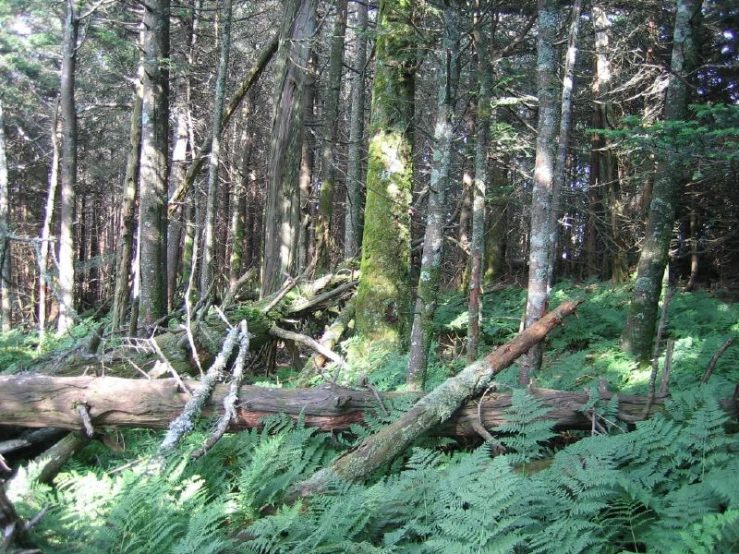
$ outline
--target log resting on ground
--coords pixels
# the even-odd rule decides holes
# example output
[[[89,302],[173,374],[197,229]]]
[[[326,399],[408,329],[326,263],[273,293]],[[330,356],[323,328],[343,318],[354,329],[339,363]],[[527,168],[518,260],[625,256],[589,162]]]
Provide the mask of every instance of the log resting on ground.
[[[260,301],[239,306],[228,310],[225,315],[233,323],[246,319],[251,336],[250,348],[254,352],[271,339],[270,330],[274,325],[283,324],[285,318],[299,317],[316,310],[340,304],[348,298],[356,287],[355,275],[351,272],[346,272],[323,276],[314,282],[301,284],[299,295],[283,299],[265,313],[265,307],[270,306],[272,298],[268,297]],[[57,354],[29,363],[23,370],[35,373],[67,376],[89,374],[123,377],[137,377],[152,371],[157,363],[162,362],[148,339],[124,338],[122,344],[98,354],[92,354],[75,350],[61,356]],[[152,340],[175,371],[184,374],[193,374],[198,371],[184,328],[180,327],[155,336]],[[220,350],[229,326],[219,315],[213,314],[204,319],[199,326],[193,329],[194,341],[202,367],[207,367]]]
[[[76,406],[85,404],[94,427],[132,427],[165,429],[181,412],[190,394],[179,390],[175,379],[147,380],[107,377],[58,377],[21,375],[17,376],[0,376],[0,423],[33,428],[55,427],[59,429],[84,430]],[[380,408],[373,393],[370,389],[327,386],[304,389],[283,389],[249,386],[241,386],[236,417],[228,428],[233,432],[258,426],[263,417],[283,412],[296,419],[302,414],[306,425],[326,431],[340,431],[363,421],[365,412],[375,412]],[[437,434],[461,437],[478,435],[472,426],[480,413],[484,427],[491,429],[507,421],[505,413],[511,404],[511,394],[494,392],[486,394],[479,408],[477,401],[468,401],[446,422],[433,430]],[[550,409],[549,416],[559,429],[590,429],[591,419],[579,410],[589,399],[589,393],[532,388],[529,393],[542,400]],[[630,422],[642,421],[647,400],[645,396],[619,395],[619,420]],[[204,411],[207,418],[221,412],[223,396],[228,393],[228,384],[218,384]],[[396,402],[404,397],[421,398],[417,393],[380,393],[384,402]],[[723,408],[734,417],[738,413],[736,401],[722,401]],[[660,412],[664,399],[656,398],[655,411]],[[601,393],[601,397],[608,400],[614,393]]]

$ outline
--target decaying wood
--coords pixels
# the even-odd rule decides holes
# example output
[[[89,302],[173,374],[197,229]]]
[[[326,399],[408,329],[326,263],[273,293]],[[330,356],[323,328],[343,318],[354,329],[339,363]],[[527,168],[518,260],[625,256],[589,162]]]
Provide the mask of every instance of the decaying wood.
[[[350,274],[334,274],[325,276],[315,282],[300,284],[300,295],[296,298],[284,298],[265,313],[264,307],[271,305],[274,298],[268,297],[261,301],[233,307],[226,312],[224,317],[215,314],[202,319],[200,325],[192,325],[193,342],[200,361],[204,365],[209,365],[221,349],[229,327],[228,320],[235,322],[246,319],[251,336],[250,347],[254,352],[271,340],[270,329],[289,316],[303,315],[313,310],[319,310],[338,303],[355,288],[356,282]],[[74,375],[91,374],[108,376],[137,377],[150,372],[155,364],[164,357],[176,374],[192,374],[197,372],[197,366],[185,330],[181,327],[155,336],[152,341],[134,338],[122,339],[123,345],[92,355],[85,351],[75,350],[67,354],[31,362],[24,369],[31,372],[53,375]]]
[[[339,315],[334,321],[325,331],[318,342],[323,346],[331,350],[337,345],[340,339],[345,332],[354,316],[354,303],[349,301]],[[312,376],[320,372],[327,362],[327,358],[316,351],[304,366],[298,379],[298,386],[304,386],[308,384]]]
[[[163,429],[181,413],[190,395],[180,389],[174,379],[147,380],[89,376],[77,377],[22,376],[0,376],[0,419],[5,424],[36,428],[54,427],[70,430],[82,430],[83,426],[74,406],[85,401],[94,427],[99,430],[106,427],[131,427]],[[228,428],[232,432],[257,427],[265,416],[284,413],[297,420],[302,414],[306,425],[326,431],[340,431],[363,421],[365,412],[382,411],[372,391],[367,387],[351,388],[333,385],[301,389],[281,389],[243,385],[238,392],[239,402]],[[505,412],[511,406],[512,394],[495,392],[486,394],[482,402],[468,401],[434,432],[442,435],[463,437],[478,435],[474,423],[480,421],[488,431],[507,421]],[[558,429],[590,429],[591,419],[577,410],[589,400],[588,393],[532,388],[529,393],[542,400],[550,409],[548,416]],[[642,421],[648,396],[618,395],[619,403],[618,418],[626,422]],[[223,400],[229,392],[230,385],[218,384],[202,410],[205,418],[222,413]],[[393,404],[406,398],[421,399],[417,393],[379,393],[384,403]],[[736,401],[726,400],[721,403],[727,412],[734,416],[738,413]],[[653,412],[662,410],[664,398],[657,395]],[[599,394],[606,402],[616,393],[604,392]]]
[[[447,380],[420,400],[416,405],[387,427],[367,438],[350,452],[336,458],[329,467],[319,470],[310,478],[294,487],[289,496],[291,500],[323,491],[328,483],[338,478],[349,481],[359,481],[396,457],[423,434],[448,420],[466,400],[482,394],[490,385],[495,375],[512,364],[515,360],[541,341],[551,330],[561,324],[565,317],[573,313],[583,299],[572,302],[565,302],[520,333],[516,337],[481,360],[469,365],[457,375]]]

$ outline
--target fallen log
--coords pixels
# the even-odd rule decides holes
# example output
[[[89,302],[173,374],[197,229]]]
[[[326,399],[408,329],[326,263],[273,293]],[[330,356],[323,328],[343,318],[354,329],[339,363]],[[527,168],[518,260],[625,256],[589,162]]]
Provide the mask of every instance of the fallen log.
[[[91,354],[85,349],[78,349],[61,355],[57,354],[43,359],[30,362],[20,369],[34,373],[66,376],[93,374],[102,376],[137,377],[147,374],[157,377],[167,372],[155,370],[155,366],[169,365],[176,373],[193,374],[197,372],[197,365],[183,325],[149,339],[137,338],[121,338],[115,347],[108,347],[100,353]],[[311,283],[300,284],[300,294],[284,298],[272,305],[273,298],[268,297],[260,301],[230,308],[224,315],[233,323],[246,319],[251,336],[250,349],[257,352],[267,341],[273,340],[270,330],[276,325],[282,324],[285,318],[300,316],[315,310],[321,310],[344,301],[356,287],[356,281],[351,273],[344,272],[325,276]],[[221,315],[215,314],[203,319],[200,324],[192,329],[193,340],[201,365],[208,365],[220,351],[229,326]]]
[[[86,405],[93,427],[99,429],[105,427],[130,427],[164,429],[181,413],[190,395],[179,388],[176,379],[145,380],[110,377],[54,377],[38,375],[0,376],[0,420],[1,424],[35,428],[53,427],[70,430],[85,430],[76,406]],[[239,388],[239,404],[228,428],[231,432],[257,427],[265,416],[283,413],[297,420],[302,415],[306,425],[326,431],[342,431],[354,424],[362,424],[366,413],[381,411],[373,392],[367,388],[351,388],[333,385],[302,389],[280,389],[245,385]],[[510,393],[493,392],[485,395],[481,402],[469,400],[434,432],[442,435],[464,437],[477,436],[474,425],[478,420],[488,430],[507,422],[506,413],[513,400]],[[529,393],[544,402],[551,409],[548,415],[558,429],[590,429],[591,419],[578,409],[589,401],[589,393],[530,388]],[[648,396],[618,395],[619,405],[618,417],[622,422],[642,421]],[[218,384],[203,411],[205,417],[221,414],[224,395],[228,394],[229,384]],[[419,393],[380,393],[383,403],[393,404],[406,398],[421,399]],[[736,400],[725,400],[721,404],[729,414],[735,416],[739,413]],[[655,408],[658,413],[664,402],[664,397],[656,397]],[[615,393],[605,392],[600,397],[608,401]]]

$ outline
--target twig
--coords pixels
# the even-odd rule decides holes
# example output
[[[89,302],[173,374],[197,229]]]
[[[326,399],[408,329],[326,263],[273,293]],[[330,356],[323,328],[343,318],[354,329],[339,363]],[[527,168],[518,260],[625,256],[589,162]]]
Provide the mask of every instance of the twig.
[[[243,285],[254,276],[256,271],[255,268],[251,268],[245,273],[230,287],[221,304],[221,309],[226,310],[237,294]]]
[[[276,306],[288,293],[291,290],[296,286],[297,280],[290,276],[289,275],[286,282],[274,298],[267,306],[262,309],[262,313],[266,314]]]
[[[359,281],[350,281],[339,286],[327,292],[302,302],[298,302],[294,305],[290,306],[288,313],[293,314],[305,311],[325,301],[340,295],[346,291],[356,287]]]
[[[236,403],[238,399],[238,395],[243,379],[245,361],[249,353],[250,337],[246,320],[242,320],[240,324],[239,347],[239,351],[233,367],[233,375],[228,394],[223,399],[224,412],[218,422],[216,428],[204,446],[192,454],[191,458],[196,459],[207,453],[218,441],[225,433],[231,421],[236,418]]]
[[[669,392],[668,388],[670,375],[671,371],[671,361],[674,345],[674,340],[670,339],[667,343],[665,358],[665,363],[663,368],[662,375],[660,390],[660,396],[667,396]]]
[[[186,322],[184,328],[191,350],[193,359],[199,371],[202,379],[204,374],[195,343],[192,331],[192,309],[190,301],[191,297],[195,273],[195,265],[193,262],[190,274],[188,278],[188,285],[185,294],[185,308]],[[198,253],[198,239],[196,235],[193,242],[193,248],[192,259],[196,261]]]
[[[652,360],[652,370],[650,374],[649,385],[649,399],[646,406],[644,415],[645,419],[648,417],[655,397],[656,379],[659,368],[659,351],[662,338],[666,324],[666,316],[670,302],[675,292],[675,289],[667,289],[664,300],[654,346]]]
[[[710,361],[701,380],[701,384],[705,384],[709,379],[717,363],[720,358],[732,344],[732,338],[725,340],[725,342],[714,355]]]
[[[221,350],[211,366],[201,381],[201,385],[194,393],[186,404],[181,415],[170,423],[167,433],[160,447],[160,452],[171,450],[176,446],[183,436],[194,429],[194,421],[199,417],[203,407],[212,393],[221,371],[225,366],[234,348],[239,332],[238,328],[233,328],[228,333]]]
[[[95,432],[92,423],[91,418],[86,405],[84,403],[80,403],[76,405],[76,410],[78,413],[86,435],[89,439],[93,437]]]
[[[343,368],[346,367],[346,363],[343,358],[328,348],[322,345],[312,338],[306,335],[286,330],[275,326],[270,329],[269,334],[275,337],[287,340],[291,340],[302,344],[314,350]]]
[[[171,374],[177,383],[181,390],[192,394],[191,390],[184,382],[180,377],[178,373],[174,368],[171,363],[168,359],[164,354],[159,346],[153,337],[149,341],[153,349],[159,358],[161,362],[165,365],[166,370]]]

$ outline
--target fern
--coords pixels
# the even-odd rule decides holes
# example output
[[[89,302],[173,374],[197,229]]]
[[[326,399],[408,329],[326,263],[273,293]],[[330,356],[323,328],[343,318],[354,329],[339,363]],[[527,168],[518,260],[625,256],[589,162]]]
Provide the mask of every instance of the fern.
[[[543,456],[543,444],[554,436],[552,429],[554,423],[546,418],[549,410],[542,401],[528,394],[523,390],[517,389],[513,391],[511,408],[507,410],[506,415],[507,422],[497,426],[496,431],[507,434],[499,439],[507,448],[514,451],[508,454],[511,464],[524,464]]]

